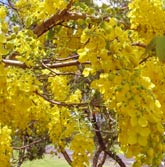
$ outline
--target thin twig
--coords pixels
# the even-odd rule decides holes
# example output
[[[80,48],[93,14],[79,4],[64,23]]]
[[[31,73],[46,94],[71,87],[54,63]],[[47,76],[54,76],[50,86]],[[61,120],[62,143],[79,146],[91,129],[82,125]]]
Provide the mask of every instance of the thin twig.
[[[146,48],[147,46],[145,44],[139,43],[133,43],[130,45],[134,46],[143,47],[141,48]]]
[[[36,144],[41,142],[47,138],[43,138],[45,139],[40,139],[33,142],[27,145],[21,146],[22,147],[17,147],[13,146],[12,148],[15,150],[22,150],[30,147]]]
[[[140,61],[139,64],[141,64],[145,62],[151,57],[153,56],[149,55],[147,56]]]
[[[53,70],[48,66],[44,63],[42,62],[41,61],[42,66],[50,71],[52,74],[57,75],[79,75],[81,74],[77,74],[73,72],[57,72]]]
[[[16,9],[11,1],[12,0],[7,0],[8,4],[9,7],[17,11],[18,13],[18,10]]]
[[[44,99],[52,104],[60,106],[70,107],[74,107],[87,106],[90,104],[86,102],[82,103],[84,102],[80,103],[73,103],[61,102],[50,99],[46,96],[37,92],[35,92],[35,93]]]
[[[55,58],[55,60],[60,61],[64,61],[72,59],[77,59],[78,57],[78,55],[76,54],[72,55],[74,56],[69,56],[65,58]]]

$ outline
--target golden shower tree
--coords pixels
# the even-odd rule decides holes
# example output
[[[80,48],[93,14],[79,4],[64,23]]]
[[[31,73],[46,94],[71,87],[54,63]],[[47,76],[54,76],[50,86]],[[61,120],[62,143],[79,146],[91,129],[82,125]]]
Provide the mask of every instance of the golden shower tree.
[[[56,149],[57,153],[62,153],[69,164],[74,167],[83,167],[92,165],[94,167],[102,166],[108,156],[115,160],[122,167],[126,166],[117,154],[117,151],[122,151],[127,156],[135,159],[134,167],[139,167],[143,165],[158,166],[163,158],[165,147],[164,141],[165,103],[165,21],[164,1],[158,0],[134,0],[130,2],[124,1],[120,3],[116,1],[110,5],[104,5],[100,7],[86,1],[72,0],[9,0],[0,2],[0,124],[0,163],[5,167],[15,165],[19,166],[26,160],[32,160],[38,158],[42,158],[47,144],[53,144]],[[70,158],[67,150],[74,151]],[[19,156],[14,156],[17,151]],[[119,149],[116,149],[117,144]]]

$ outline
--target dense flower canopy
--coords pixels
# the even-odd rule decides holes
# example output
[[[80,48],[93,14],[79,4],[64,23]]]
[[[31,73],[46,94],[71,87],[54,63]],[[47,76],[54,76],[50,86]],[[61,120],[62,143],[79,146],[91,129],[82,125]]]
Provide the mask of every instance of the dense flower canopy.
[[[8,167],[15,163],[12,156],[14,150],[21,152],[17,158],[20,164],[26,159],[40,158],[41,150],[36,150],[42,146],[36,147],[35,143],[42,144],[43,148],[47,144],[53,144],[59,153],[62,153],[69,164],[74,167],[90,166],[90,161],[93,156],[93,167],[99,164],[96,160],[101,152],[116,160],[120,166],[124,165],[114,149],[114,145],[118,145],[120,150],[129,158],[133,156],[135,160],[134,167],[139,167],[143,165],[158,166],[163,158],[163,154],[165,150],[164,137],[165,109],[165,35],[165,17],[164,2],[160,0],[138,0],[126,1],[113,7],[104,4],[102,7],[78,0],[13,0],[0,4],[0,128],[0,162],[3,162],[3,167]],[[72,158],[66,153],[66,147],[73,151]],[[22,155],[27,158],[22,159]]]

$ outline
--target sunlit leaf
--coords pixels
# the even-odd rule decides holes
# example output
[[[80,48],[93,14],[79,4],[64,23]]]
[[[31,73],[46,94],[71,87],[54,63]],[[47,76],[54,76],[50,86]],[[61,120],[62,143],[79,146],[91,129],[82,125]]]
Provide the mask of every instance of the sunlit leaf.
[[[147,46],[146,49],[146,53],[147,53],[153,50],[156,51],[156,55],[159,59],[161,62],[165,62],[165,36],[156,36],[156,38],[155,36]]]
[[[156,39],[156,55],[159,59],[160,61],[165,62],[165,36],[157,36]]]

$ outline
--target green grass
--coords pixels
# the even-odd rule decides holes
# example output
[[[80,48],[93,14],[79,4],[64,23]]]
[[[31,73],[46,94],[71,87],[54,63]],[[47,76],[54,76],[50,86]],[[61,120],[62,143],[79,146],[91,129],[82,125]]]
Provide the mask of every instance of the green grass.
[[[54,156],[48,155],[46,155],[43,159],[39,160],[29,161],[25,162],[21,167],[70,167],[67,163],[63,158],[60,159]],[[106,167],[113,167],[111,166],[107,165],[109,166],[103,166]]]
[[[49,156],[51,155],[46,155],[44,159],[39,160],[29,161],[25,162],[21,167],[69,167],[69,165],[65,161],[64,159],[60,159],[55,157]]]

